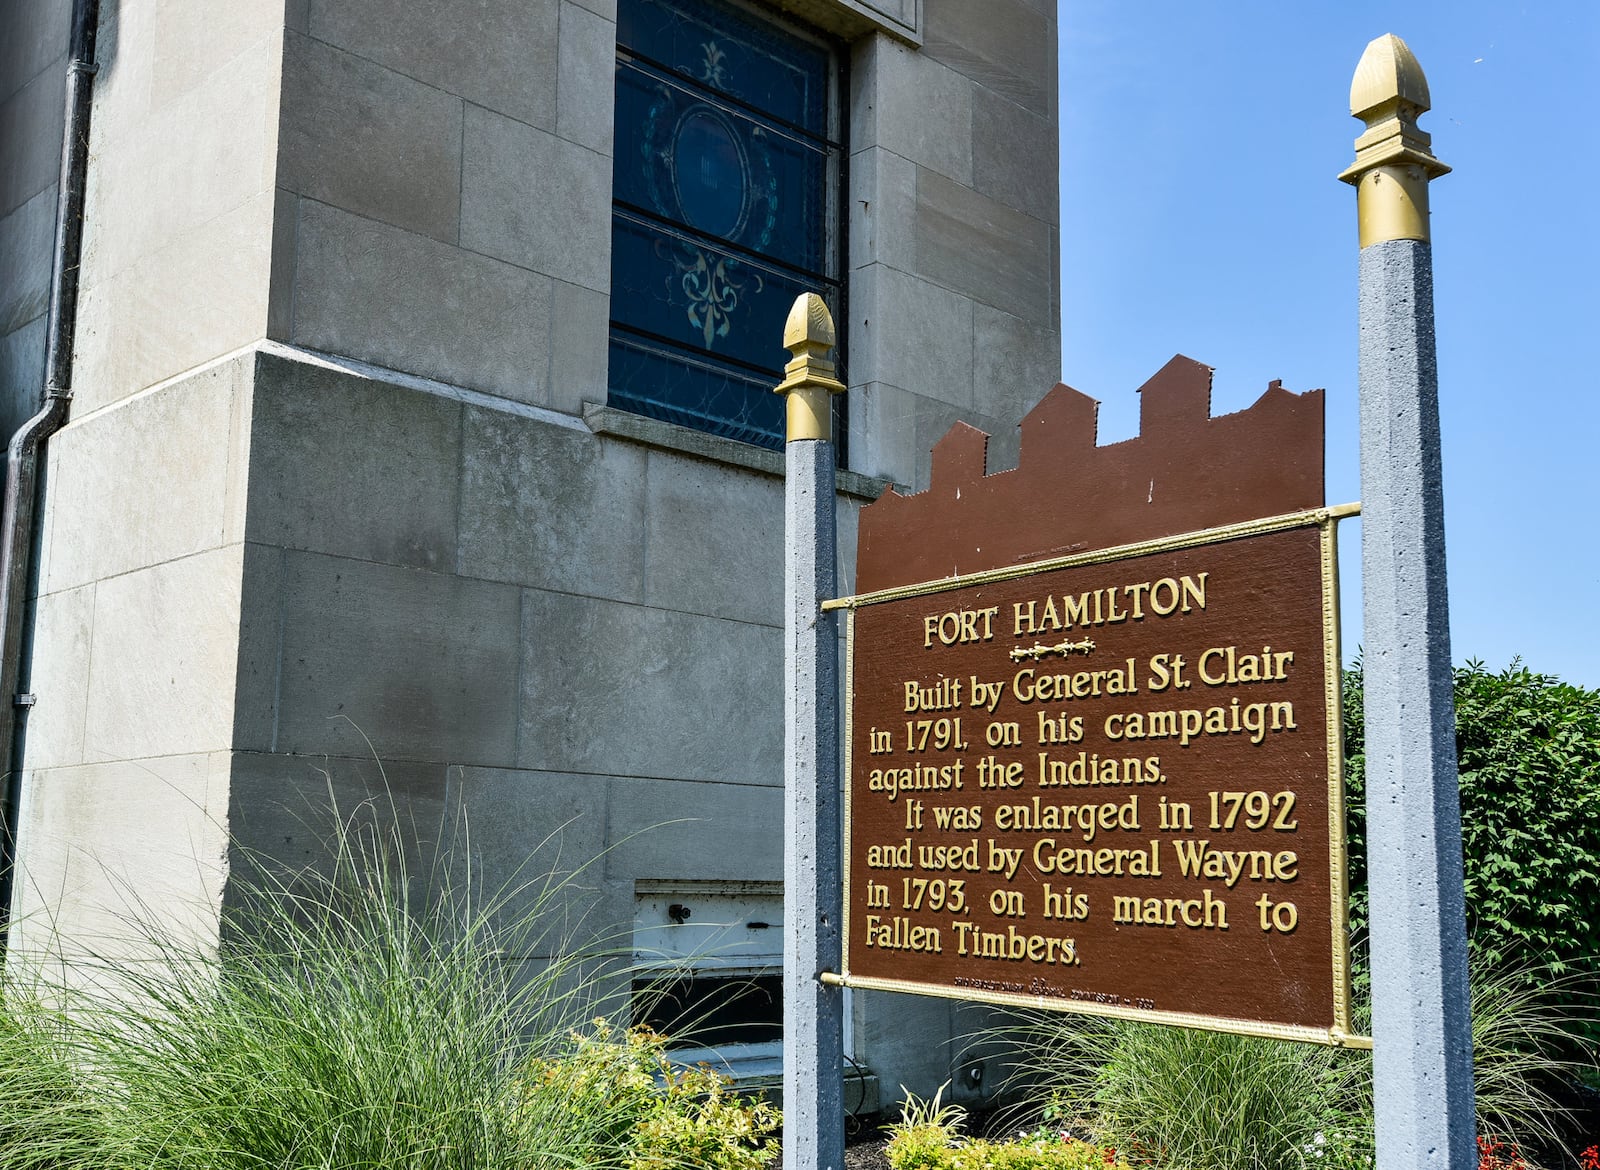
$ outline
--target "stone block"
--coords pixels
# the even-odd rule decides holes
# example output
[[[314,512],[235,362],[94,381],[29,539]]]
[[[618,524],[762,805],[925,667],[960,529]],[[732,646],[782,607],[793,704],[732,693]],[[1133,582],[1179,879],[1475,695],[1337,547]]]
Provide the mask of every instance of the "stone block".
[[[606,880],[607,783],[596,777],[514,770],[468,767],[449,771],[449,803],[455,827],[452,873],[458,881],[469,877],[489,902],[499,903],[497,918],[510,928],[507,946],[520,956],[563,954],[616,931],[631,913],[631,888]]]
[[[254,45],[226,67],[208,75],[141,119],[129,119],[119,135],[102,134],[95,122],[93,163],[87,175],[83,270],[85,287],[101,283],[144,258],[184,239],[222,215],[271,190],[278,110],[280,38]]]
[[[17,209],[0,219],[0,273],[6,274],[0,284],[0,335],[9,334],[46,313],[48,305],[57,185],[51,184]]]
[[[781,784],[782,747],[782,630],[551,592],[528,591],[523,607],[520,767],[611,775],[730,781],[743,784]]]
[[[218,917],[226,875],[228,752],[173,755],[34,772],[26,775],[20,821],[16,908],[11,944],[17,954],[93,956],[96,960],[155,955],[153,935],[179,947],[214,948],[218,937]]]
[[[931,58],[945,63],[977,83],[1040,115],[1055,118],[1057,86],[1057,32],[1053,18],[1025,0],[988,0],[982,5],[965,0],[924,0],[924,52]]]
[[[26,769],[35,770],[82,764],[87,706],[94,599],[94,586],[44,595],[38,599],[33,628],[31,671],[24,688],[36,695],[35,705],[26,711]]]
[[[154,47],[150,94],[152,106],[159,107],[206,83],[216,74],[230,75],[238,81],[238,57],[268,41],[275,49],[282,44],[285,21],[285,0],[230,0],[225,4],[196,5],[190,0],[157,0],[154,6]]]
[[[609,5],[563,0],[560,16],[557,110],[557,133],[563,138],[610,157],[613,153],[615,88],[614,84],[616,43],[615,0],[609,0]]]
[[[359,755],[369,751],[386,760],[426,760],[502,766],[512,764],[517,733],[519,591],[513,586],[295,551],[285,556],[282,603],[281,678],[275,750],[297,754]]]
[[[1047,320],[1055,303],[1056,274],[1051,265],[1054,243],[1052,226],[923,168],[918,171],[914,235],[917,272],[928,279],[1027,320]]]
[[[578,5],[610,22],[614,25],[616,20],[617,8],[617,0],[574,0]]]
[[[84,288],[80,299],[74,374],[78,413],[85,414],[262,338],[267,315],[273,194],[268,189],[241,206],[187,232],[157,252],[146,255],[115,276]]]
[[[607,875],[617,879],[781,881],[783,874],[783,793],[780,780],[778,786],[673,781],[636,778],[612,779],[610,831],[605,861]]]
[[[0,102],[0,215],[7,215],[56,182],[58,176],[64,111],[65,54],[47,67],[10,96]]]
[[[461,403],[381,381],[264,353],[258,357],[250,443],[250,495],[246,534],[249,541],[386,563],[445,571],[455,566],[462,409]]]
[[[112,143],[124,140],[150,115],[156,58],[160,50],[158,35],[159,14],[155,3],[127,4],[101,4],[95,55],[99,69],[95,77],[92,135],[96,150],[101,142]]]
[[[784,484],[767,476],[659,451],[649,453],[646,499],[645,566],[645,604],[652,606],[783,627]]]
[[[863,501],[840,495],[836,502],[836,527],[837,561],[836,567],[837,595],[842,596],[853,594],[855,587],[855,568],[858,544],[858,531],[859,515]],[[841,636],[843,628],[843,614],[840,618]]]
[[[549,381],[547,403],[552,408],[576,415],[581,414],[584,402],[605,402],[608,390],[610,296],[600,292],[556,280],[552,286],[552,308]]]
[[[225,542],[229,478],[243,472],[232,419],[239,397],[248,394],[253,363],[247,354],[170,385],[121,408],[89,417],[64,429],[50,441],[49,495],[42,576],[46,593],[58,591],[219,547]]]
[[[320,41],[291,34],[285,39],[278,183],[283,188],[354,213],[454,244],[457,240],[461,207],[463,102],[456,96]]]
[[[900,34],[915,39],[921,33],[921,20],[919,10],[920,0],[830,0],[834,4],[859,12],[881,26]]]
[[[47,326],[46,317],[40,316],[19,329],[0,337],[0,426],[6,434],[14,433],[17,427],[39,407],[43,392]]]
[[[341,842],[372,860],[372,846],[380,846],[393,875],[413,879],[412,893],[421,894],[425,884],[435,876],[453,830],[447,799],[447,767],[442,764],[381,760],[370,754],[358,756],[277,754],[242,751],[233,754],[228,809],[231,867],[236,882],[229,901],[264,881],[285,880],[302,870],[330,876]]]
[[[468,405],[463,422],[459,572],[474,577],[635,602],[644,598],[646,452],[633,445],[603,442],[584,430],[566,428],[517,415]]]
[[[314,37],[474,103],[549,131],[555,129],[559,0],[467,0],[449,5],[388,0],[311,0],[310,29]]]
[[[855,409],[851,417],[851,447],[872,470],[868,473],[892,479],[918,492],[928,489],[932,447],[956,421],[963,421],[990,434],[988,467],[1004,466],[1008,451],[1014,464],[1017,441],[1014,435],[1017,421],[1002,423],[972,409],[933,400],[886,383],[872,383],[852,388]]]
[[[242,548],[238,545],[201,553],[100,581],[95,587],[84,756],[91,763],[226,749],[232,745],[234,695],[231,685],[237,664]]]
[[[300,211],[300,197],[291,192],[275,188],[274,197],[266,337],[287,342],[293,335],[294,276],[296,259],[296,229]]]
[[[915,216],[917,166],[907,159],[883,149],[869,147],[851,156],[849,180],[849,268],[854,272],[877,262],[907,271],[915,269],[914,239],[911,229]],[[852,352],[852,368],[854,372],[856,354]]]
[[[871,1068],[884,1086],[938,1086],[950,1080],[954,1047],[951,1043],[953,1006],[949,1000],[857,989],[852,995],[853,1033],[856,1059]],[[885,1105],[893,1113],[893,1104],[904,1100],[904,1091],[891,1091]]]
[[[977,89],[973,96],[971,138],[974,153],[972,186],[979,192],[1051,225],[1059,222],[1058,127],[1052,118],[1022,107],[989,89]]]
[[[551,298],[549,279],[521,268],[303,199],[297,243],[294,341],[307,346],[527,402],[545,399]]]
[[[269,752],[274,748],[278,716],[281,640],[283,627],[284,563],[288,555],[283,548],[244,543],[243,547],[237,661],[234,677],[233,744],[238,749]]]
[[[855,57],[852,84],[850,141],[858,147],[875,147],[889,151],[958,182],[970,185],[974,174],[973,113],[973,84],[969,79],[948,66],[887,37],[869,37]]]
[[[612,160],[607,156],[480,107],[468,107],[461,168],[461,209],[460,242],[463,247],[602,293],[610,288]]]
[[[70,30],[71,0],[0,0],[0,27],[7,31],[5,37],[0,39],[0,100],[8,98],[67,52]]]
[[[851,289],[852,345],[852,379],[889,383],[915,391],[921,397],[968,407],[974,402],[973,300],[940,285],[880,264],[855,273]]]
[[[1005,424],[1006,434],[1015,432],[1024,415],[1061,379],[1061,337],[1055,323],[1027,322],[983,304],[975,307],[974,384],[981,396],[985,412]],[[990,467],[998,466],[991,450]]]

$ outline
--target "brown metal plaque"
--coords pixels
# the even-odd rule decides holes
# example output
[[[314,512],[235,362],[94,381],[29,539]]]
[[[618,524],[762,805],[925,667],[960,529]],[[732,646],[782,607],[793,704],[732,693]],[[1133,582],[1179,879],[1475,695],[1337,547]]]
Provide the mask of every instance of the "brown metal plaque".
[[[1340,777],[1333,519],[1325,508],[1263,518],[1232,502],[1223,524],[1194,533],[1146,532],[1115,519],[1135,540],[1115,548],[1087,539],[1071,554],[1020,565],[992,552],[983,568],[938,581],[890,583],[840,603],[850,608],[845,982],[851,985],[1126,1016],[1335,1043],[1349,1042],[1345,960],[1345,867]],[[999,523],[993,533],[1016,545],[1037,536]],[[962,530],[958,504],[946,532]],[[981,486],[981,460],[965,477]],[[993,490],[1025,491],[1016,481]]]

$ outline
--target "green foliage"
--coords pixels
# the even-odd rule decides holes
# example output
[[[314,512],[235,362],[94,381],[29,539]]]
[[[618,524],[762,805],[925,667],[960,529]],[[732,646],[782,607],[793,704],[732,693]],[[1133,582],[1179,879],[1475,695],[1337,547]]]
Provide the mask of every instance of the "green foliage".
[[[940,1104],[943,1089],[928,1103],[908,1093],[901,1122],[895,1126],[885,1152],[892,1170],[1129,1170],[1127,1162],[1117,1156],[1117,1151],[1076,1138],[1066,1131],[1045,1126],[1007,1141],[965,1138],[960,1131],[966,1116],[959,1106]]]
[[[603,1019],[596,1019],[590,1031],[572,1033],[567,1048],[531,1063],[522,1076],[518,1117],[532,1132],[562,1132],[568,1135],[566,1152],[573,1165],[619,1165],[628,1170],[675,1170],[684,1166],[702,1170],[761,1170],[777,1150],[771,1135],[782,1120],[776,1110],[764,1101],[747,1099],[730,1092],[728,1079],[705,1067],[675,1068],[666,1054],[666,1038],[646,1028],[635,1028],[619,1036]],[[594,1113],[592,1102],[603,1103],[603,1111]]]
[[[76,998],[65,986],[47,987],[48,1001],[8,990],[0,1014],[0,1166],[22,1170],[422,1170],[553,1170],[576,1165],[624,1170],[760,1170],[777,1114],[768,1106],[731,1096],[715,1073],[671,1069],[660,1036],[620,1035],[590,1017],[598,992],[596,958],[544,938],[566,899],[561,882],[539,880],[496,897],[480,897],[468,881],[452,882],[448,863],[426,883],[405,872],[403,842],[367,819],[340,826],[331,872],[274,876],[260,866],[243,920],[220,951],[143,927],[136,960],[107,958],[86,974],[118,994]],[[507,961],[506,955],[553,954],[547,961]],[[41,1002],[69,1003],[70,1011],[51,1013]]]
[[[102,1144],[99,1117],[75,1067],[70,1048],[72,1034],[66,1022],[47,1005],[21,988],[8,987],[0,998],[0,1164],[11,1170],[84,1170],[101,1165]]]
[[[1068,1119],[1098,1142],[1118,1149],[1134,1161],[1179,1170],[1367,1170],[1373,1153],[1371,1056],[1368,1052],[1121,1021],[1042,1014],[1032,1016],[1016,1041],[1025,1058],[1024,1077],[1048,1101],[1047,1114]],[[1552,1138],[1559,1111],[1540,1087],[1573,1070],[1562,1056],[1585,1021],[1570,985],[1497,969],[1480,960],[1473,967],[1473,1033],[1478,1110],[1482,1132],[1523,1143]]]
[[[1490,964],[1530,963],[1528,970],[1561,975],[1588,969],[1600,951],[1600,692],[1565,684],[1515,663],[1496,675],[1474,661],[1455,672],[1456,727],[1467,910],[1474,943]],[[1365,770],[1361,664],[1346,670],[1343,683],[1348,822],[1352,863],[1351,926],[1359,937],[1368,922],[1365,841]]]
[[[1054,1114],[1072,1119],[1099,1142],[1127,1153],[1134,1161],[1193,1170],[1301,1170],[1312,1151],[1320,1152],[1319,1165],[1333,1165],[1340,1150],[1354,1167],[1370,1148],[1369,1063],[1361,1053],[1228,1034],[1103,1019],[1042,1014],[1031,1018],[1019,1049],[1028,1053],[1026,1075],[1049,1096]]]
[[[1583,1051],[1582,1038],[1595,1032],[1595,997],[1592,977],[1555,976],[1547,970],[1493,967],[1485,955],[1476,956],[1471,969],[1474,1082],[1480,1134],[1558,1148],[1561,1143],[1557,1125],[1563,1113],[1547,1089],[1562,1080],[1573,1081],[1592,1069],[1592,1061],[1580,1062],[1570,1054]]]

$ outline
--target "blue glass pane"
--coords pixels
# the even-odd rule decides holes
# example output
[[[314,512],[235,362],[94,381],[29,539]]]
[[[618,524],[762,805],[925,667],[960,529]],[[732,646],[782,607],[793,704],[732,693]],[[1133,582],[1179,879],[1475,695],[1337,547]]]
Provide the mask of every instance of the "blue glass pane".
[[[730,438],[781,450],[784,431],[784,402],[773,390],[778,379],[763,379],[682,353],[636,342],[626,336],[613,334],[609,359],[610,372],[609,405]]]
[[[681,0],[620,0],[618,7],[618,43],[716,91],[728,95],[820,136],[826,133],[827,53],[820,47],[787,35],[735,8],[707,2],[685,3]]]
[[[620,62],[617,74],[617,134],[614,168],[615,198],[815,274],[824,272],[822,222],[826,212],[827,152],[823,147],[667,79],[634,63]]]
[[[783,326],[796,296],[818,290],[819,281],[747,258],[617,211],[613,219],[611,316],[614,321],[683,346],[762,369],[779,370],[788,356],[781,346]]]
[[[781,345],[782,327],[796,295],[817,290],[837,301],[837,260],[830,234],[830,170],[841,150],[826,139],[832,57],[826,49],[721,0],[619,0],[611,303],[609,401],[620,408],[771,448],[782,446],[783,403],[772,391],[789,356]]]

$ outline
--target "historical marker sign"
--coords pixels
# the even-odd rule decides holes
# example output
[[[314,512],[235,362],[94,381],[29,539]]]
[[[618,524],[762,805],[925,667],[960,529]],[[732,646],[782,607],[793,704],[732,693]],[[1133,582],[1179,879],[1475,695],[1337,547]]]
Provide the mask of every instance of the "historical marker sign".
[[[962,523],[962,490],[948,494],[950,518],[928,541],[947,540],[978,568],[938,580],[900,582],[848,599],[849,636],[845,982],[854,985],[1139,1017],[1339,1043],[1350,1040],[1345,984],[1345,867],[1340,779],[1333,514],[1316,508],[1128,542],[1007,565],[1000,549],[1030,537],[993,528],[990,552],[982,552],[983,526]],[[1017,492],[1026,481],[983,485],[980,471],[966,487]],[[977,495],[975,514],[1004,503]],[[872,551],[863,552],[863,573],[874,574]],[[1159,450],[1160,428],[1142,437]],[[962,462],[946,449],[945,468]]]

